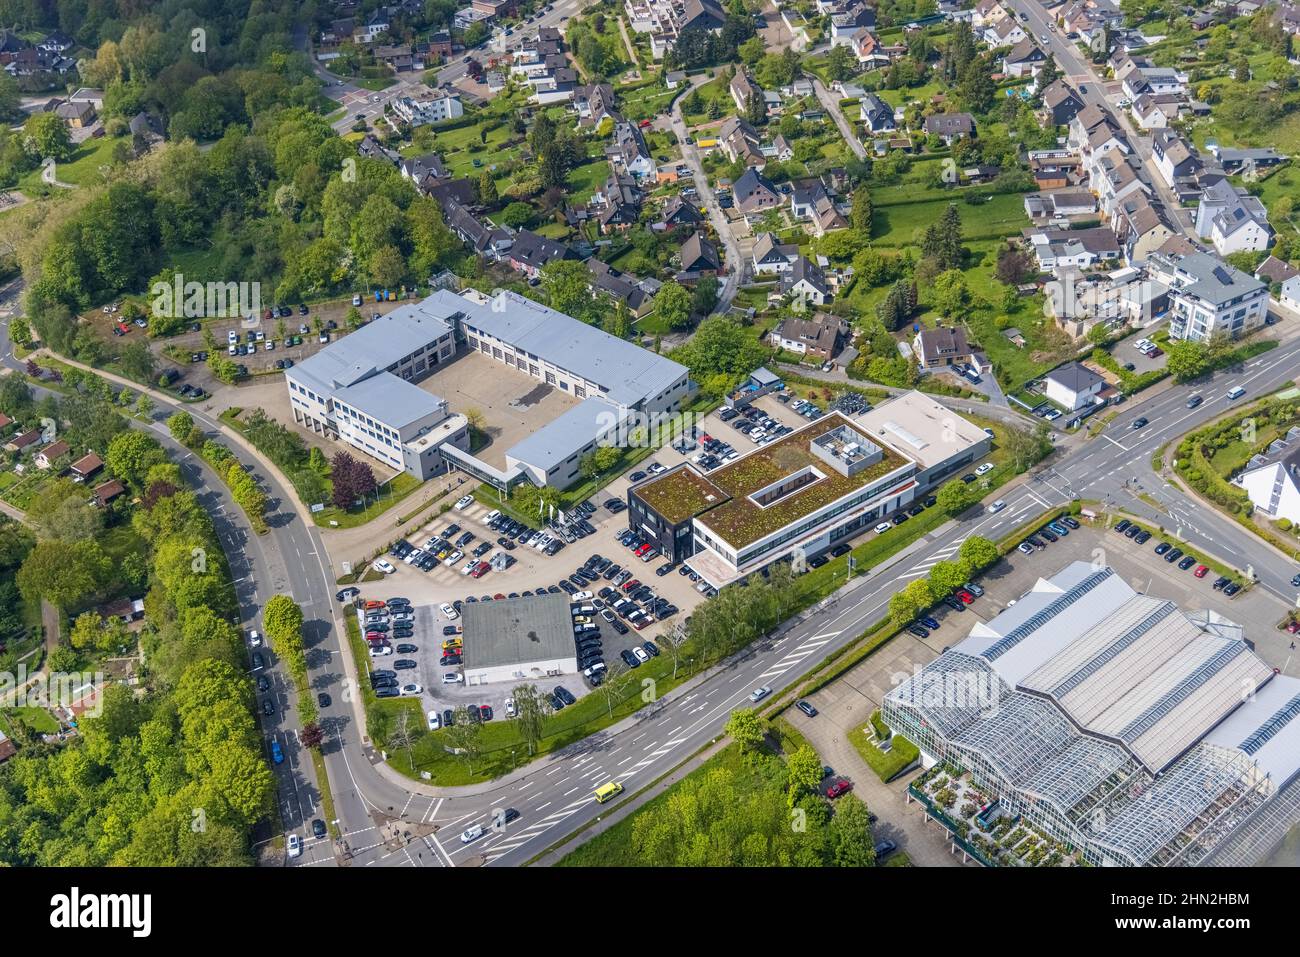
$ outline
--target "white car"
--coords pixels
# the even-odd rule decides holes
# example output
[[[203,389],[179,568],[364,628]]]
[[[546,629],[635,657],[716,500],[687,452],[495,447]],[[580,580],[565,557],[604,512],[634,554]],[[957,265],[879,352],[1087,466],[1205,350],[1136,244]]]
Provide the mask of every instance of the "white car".
[[[458,618],[459,614],[451,604],[447,603],[442,603],[439,607],[442,614],[450,620],[454,620]]]
[[[239,340],[239,336],[237,331],[233,330],[228,330],[228,343],[233,344],[237,343]]]
[[[471,843],[481,837],[484,833],[484,829],[482,825],[478,824],[474,824],[463,832],[460,837],[461,842],[465,844]]]
[[[993,463],[986,462],[975,468],[975,475],[983,475],[991,471],[994,467]]]
[[[393,655],[393,649],[390,645],[384,644],[386,645],[378,646],[372,645],[370,648],[370,657],[381,657]]]
[[[512,718],[517,715],[517,711],[514,699],[512,698],[505,699],[504,707],[504,711],[507,718]]]
[[[287,845],[287,850],[289,858],[296,858],[302,855],[302,838],[297,834],[292,834],[288,836]]]
[[[999,499],[988,506],[987,511],[991,514],[1001,511],[1006,505],[1004,500]]]
[[[650,657],[643,647],[637,646],[631,649],[632,653],[640,662],[644,663],[649,661]]]
[[[1142,351],[1154,344],[1146,338],[1142,338],[1133,343],[1134,347],[1140,351]]]
[[[464,679],[462,674],[457,672],[445,672],[442,677],[442,684],[453,684],[462,683]]]
[[[249,643],[251,647],[256,648],[261,647],[263,642],[260,633],[254,629],[249,632]]]
[[[769,686],[761,686],[753,691],[750,696],[750,701],[755,702],[760,701],[766,697],[772,692]]]
[[[590,601],[593,597],[593,593],[589,591],[580,591],[574,593],[570,598],[571,603],[576,603],[586,601]]]
[[[461,575],[469,575],[477,565],[480,559],[475,558],[470,558],[463,566],[461,570]]]
[[[874,531],[877,533],[883,533],[890,530],[892,527],[891,523],[883,522],[874,527]]]
[[[391,574],[395,572],[395,568],[390,562],[385,559],[379,559],[373,563],[373,567],[384,574]]]
[[[425,554],[423,550],[416,547],[403,558],[404,563],[411,565]]]
[[[423,693],[423,686],[417,683],[411,683],[401,687],[400,691],[400,695],[406,697],[411,697],[418,696]]]
[[[441,720],[440,713],[436,710],[431,710],[427,712],[428,730],[433,731],[441,728]]]
[[[499,510],[492,510],[484,516],[483,521],[485,525],[489,525],[500,517],[501,514]]]
[[[455,550],[444,560],[443,564],[449,567],[453,566],[464,558],[463,552],[459,550]]]
[[[454,506],[457,510],[463,510],[473,502],[473,496],[468,494],[459,499]]]

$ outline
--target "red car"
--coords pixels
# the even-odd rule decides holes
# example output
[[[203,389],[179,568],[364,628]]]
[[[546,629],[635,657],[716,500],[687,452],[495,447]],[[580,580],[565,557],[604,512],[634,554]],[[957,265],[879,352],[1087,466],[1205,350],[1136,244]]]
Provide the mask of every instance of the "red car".
[[[828,788],[826,794],[827,798],[834,799],[848,792],[853,788],[851,782],[843,779],[839,779],[831,784]]]
[[[642,119],[639,124],[640,128],[647,128],[651,126],[651,120],[647,119]]]
[[[641,584],[637,579],[633,578],[626,582],[621,586],[623,591],[629,592]]]
[[[469,574],[473,578],[480,578],[490,569],[490,565],[486,562],[480,561]]]
[[[116,324],[116,328],[120,334],[126,334],[130,332],[130,327],[125,322],[119,321]]]
[[[366,610],[381,609],[387,608],[385,602],[374,600],[367,600],[364,606]]]
[[[479,705],[480,716],[483,721],[487,721],[492,719],[494,713],[492,708],[488,705]]]
[[[369,642],[386,642],[388,637],[385,633],[379,632],[367,632],[366,639]]]
[[[1205,577],[1209,570],[1207,565],[1202,564],[1197,566],[1194,572],[1194,577],[1201,578]]]
[[[1286,629],[1287,633],[1295,634],[1300,631],[1300,621],[1292,621],[1287,624]]]
[[[974,602],[974,597],[970,592],[963,589],[958,589],[955,593],[958,598],[965,604],[970,604]]]

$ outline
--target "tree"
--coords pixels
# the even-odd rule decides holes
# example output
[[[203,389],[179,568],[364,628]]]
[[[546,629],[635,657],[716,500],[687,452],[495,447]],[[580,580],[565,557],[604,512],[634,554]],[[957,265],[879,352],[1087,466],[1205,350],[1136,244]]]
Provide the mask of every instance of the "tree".
[[[516,716],[513,723],[527,747],[529,755],[534,755],[542,739],[545,718],[550,714],[549,699],[532,684],[524,684],[515,687],[511,694],[515,707]]]
[[[832,47],[827,56],[826,67],[831,80],[840,81],[848,79],[855,74],[856,63],[847,44],[841,44]]]
[[[756,91],[751,93],[746,104],[746,119],[755,126],[760,126],[767,122],[767,108],[763,95]]]
[[[960,240],[961,234],[961,222],[960,213],[955,203],[950,203],[941,216],[940,220],[928,226],[923,237],[922,250],[923,256],[933,261],[940,271],[961,268],[963,253]]]
[[[786,761],[788,778],[787,799],[789,806],[793,808],[798,800],[806,794],[816,793],[822,777],[822,762],[816,751],[806,743],[801,745],[788,755]]]
[[[320,750],[324,743],[325,733],[319,723],[314,721],[306,724],[299,731],[299,741],[306,747],[313,750]]]
[[[855,188],[852,198],[851,223],[854,231],[863,239],[871,239],[874,213],[874,207],[869,189],[864,185],[860,185]],[[832,49],[847,49],[847,47],[841,46]]]
[[[190,413],[183,411],[179,411],[167,418],[167,427],[174,440],[182,444],[188,444],[195,426],[194,419]]]
[[[485,424],[485,418],[483,412],[476,407],[470,407],[465,410],[464,414],[470,428],[481,432]]]
[[[498,201],[499,196],[495,180],[490,171],[484,170],[481,174],[478,183],[478,192],[480,202],[486,205],[493,205]]]
[[[961,563],[944,560],[940,560],[931,568],[929,576],[930,593],[933,601],[940,601],[956,589],[964,585],[968,577],[968,570]]]
[[[1207,346],[1199,341],[1186,339],[1171,341],[1164,347],[1167,354],[1166,366],[1177,382],[1185,382],[1198,378],[1209,370],[1209,355]]]
[[[866,804],[854,795],[848,794],[838,799],[829,830],[829,854],[831,862],[838,867],[873,867],[876,861],[869,811]]]
[[[521,228],[532,222],[535,214],[533,209],[529,204],[517,201],[511,203],[504,208],[500,214],[500,219],[503,225],[516,229]]]
[[[707,315],[711,313],[717,304],[719,283],[716,277],[712,275],[706,275],[697,280],[693,291],[692,302],[692,312],[697,315]]]
[[[631,670],[620,660],[615,660],[607,665],[602,683],[596,689],[606,704],[608,716],[612,717],[614,706],[619,703],[629,680],[632,676]]]
[[[1022,472],[1051,452],[1053,445],[1049,428],[1044,424],[1033,429],[1009,427],[1003,429],[1000,440],[1000,444],[1006,453],[1008,461],[1017,472]]]
[[[1037,272],[1033,255],[1029,251],[1008,243],[999,250],[995,270],[996,277],[999,281],[1012,286],[1019,285]]]
[[[996,545],[988,539],[981,536],[971,536],[966,539],[959,548],[959,558],[967,564],[972,574],[983,570],[997,562],[1000,556]]]
[[[952,479],[942,485],[936,494],[936,505],[950,515],[956,515],[964,511],[972,505],[977,498],[969,485],[959,479]]]
[[[912,621],[925,609],[929,607],[932,601],[928,582],[922,578],[910,583],[903,589],[892,596],[889,603],[889,610],[891,621],[898,625],[906,624]]]
[[[284,594],[276,594],[267,599],[262,611],[263,627],[273,651],[282,656],[291,651],[296,642],[300,644],[304,619],[301,607],[289,596]]]
[[[154,465],[166,459],[159,442],[140,430],[130,430],[117,435],[109,442],[104,459],[109,470],[119,477],[136,486],[140,486],[148,470]]]
[[[726,723],[724,730],[726,734],[739,744],[742,750],[751,751],[757,749],[763,740],[765,732],[763,720],[754,709],[742,708],[732,712]]]
[[[621,458],[621,450],[614,446],[601,446],[582,458],[579,463],[579,471],[584,478],[591,479],[601,476],[617,465]]]
[[[368,464],[357,460],[345,451],[338,451],[331,460],[331,477],[333,484],[333,499],[335,506],[345,511],[365,497],[375,492],[376,483],[372,469]]]
[[[575,260],[556,260],[546,264],[541,271],[541,287],[545,295],[547,304],[557,311],[589,323],[597,322],[600,317],[591,289],[591,274],[585,263]]]
[[[68,129],[61,118],[52,112],[37,112],[24,124],[24,134],[29,151],[42,159],[52,159],[58,162],[64,162],[72,158],[73,146]]]
[[[464,761],[469,771],[473,773],[474,767],[482,751],[482,723],[470,719],[467,707],[459,706],[454,711],[454,724],[444,730],[444,736],[447,740],[447,746]]]
[[[956,269],[948,269],[936,277],[931,294],[934,306],[946,318],[952,318],[963,311],[969,300],[969,293],[963,273]]]
[[[673,329],[683,329],[689,327],[694,304],[692,295],[687,289],[675,281],[665,282],[655,297],[655,307],[666,324]]]
[[[113,565],[98,543],[91,539],[72,542],[40,542],[33,548],[17,572],[16,581],[24,599],[34,606],[43,598],[62,610],[69,611],[84,605],[109,581]]]

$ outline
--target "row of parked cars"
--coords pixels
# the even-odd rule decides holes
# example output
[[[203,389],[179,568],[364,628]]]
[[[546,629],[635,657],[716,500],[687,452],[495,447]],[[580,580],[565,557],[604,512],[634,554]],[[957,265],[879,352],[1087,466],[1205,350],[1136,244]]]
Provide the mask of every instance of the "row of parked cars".
[[[793,431],[790,427],[781,423],[755,406],[750,406],[741,411],[727,408],[718,414],[720,419],[731,424],[733,428],[759,445],[765,444]],[[818,408],[800,399],[790,406],[792,410],[798,412],[800,404],[808,409],[810,413]],[[821,414],[818,409],[817,414],[810,414],[805,417],[814,418]]]
[[[982,597],[985,593],[983,587],[972,582],[966,582],[944,598],[941,603],[958,612],[964,611],[966,606],[974,603],[976,599]],[[919,638],[928,638],[931,631],[937,630],[940,626],[940,622],[931,615],[923,615],[905,629]]]
[[[1208,565],[1198,560],[1195,556],[1168,542],[1161,541],[1154,548],[1154,553],[1170,564],[1175,564],[1179,570],[1186,571],[1191,570],[1195,578],[1206,578],[1210,570]],[[1122,520],[1113,527],[1116,532],[1122,534],[1140,544],[1145,544],[1151,537],[1151,533],[1128,520]],[[1241,586],[1226,576],[1218,576],[1213,583],[1213,589],[1222,591],[1230,598],[1240,592]]]
[[[1071,530],[1076,530],[1081,527],[1080,523],[1072,517],[1067,515],[1062,515],[1050,521],[1033,534],[1029,536],[1017,546],[1018,550],[1027,555],[1045,549],[1049,543],[1055,543],[1061,538],[1069,536]]]

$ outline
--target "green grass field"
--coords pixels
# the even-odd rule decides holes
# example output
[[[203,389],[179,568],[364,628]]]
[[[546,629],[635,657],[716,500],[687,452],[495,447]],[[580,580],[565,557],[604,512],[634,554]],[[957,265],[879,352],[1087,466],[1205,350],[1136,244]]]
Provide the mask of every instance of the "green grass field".
[[[55,170],[58,181],[76,186],[87,186],[103,182],[101,167],[110,166],[114,148],[121,140],[107,137],[88,139],[79,146],[69,161],[57,164]],[[42,179],[43,170],[39,168],[20,178],[18,188],[25,194],[34,198],[49,195],[58,191],[60,187],[46,185]]]

